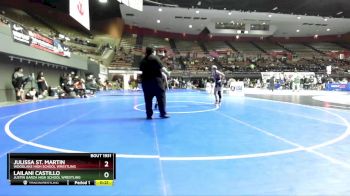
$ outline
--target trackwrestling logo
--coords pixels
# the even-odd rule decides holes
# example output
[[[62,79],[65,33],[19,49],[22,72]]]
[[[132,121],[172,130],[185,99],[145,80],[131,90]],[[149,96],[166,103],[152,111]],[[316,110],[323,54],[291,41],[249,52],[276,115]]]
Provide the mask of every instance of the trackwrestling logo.
[[[84,1],[80,0],[77,5],[77,7],[79,14],[83,16],[84,14],[83,2]]]

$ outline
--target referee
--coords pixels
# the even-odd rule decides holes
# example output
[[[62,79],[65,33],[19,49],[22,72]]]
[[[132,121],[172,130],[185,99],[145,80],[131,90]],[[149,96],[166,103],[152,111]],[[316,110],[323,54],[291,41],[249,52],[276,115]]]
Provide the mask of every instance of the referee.
[[[162,77],[162,72],[168,74],[168,72],[164,69],[162,64],[160,60],[157,56],[153,55],[154,51],[153,47],[147,47],[145,56],[140,63],[140,71],[143,71],[141,76],[142,80],[142,86],[144,94],[145,103],[147,119],[152,119],[153,112],[152,107],[152,101],[154,96],[156,96],[158,104],[161,119],[162,118],[169,118],[165,110],[166,104],[165,86]]]

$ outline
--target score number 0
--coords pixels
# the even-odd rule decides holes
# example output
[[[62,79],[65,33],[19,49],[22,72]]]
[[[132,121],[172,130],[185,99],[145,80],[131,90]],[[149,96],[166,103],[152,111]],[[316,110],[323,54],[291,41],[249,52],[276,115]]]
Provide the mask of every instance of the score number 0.
[[[109,167],[109,162],[107,161],[103,162],[105,163],[104,167]],[[105,172],[104,175],[105,178],[108,178],[109,176],[109,172]]]

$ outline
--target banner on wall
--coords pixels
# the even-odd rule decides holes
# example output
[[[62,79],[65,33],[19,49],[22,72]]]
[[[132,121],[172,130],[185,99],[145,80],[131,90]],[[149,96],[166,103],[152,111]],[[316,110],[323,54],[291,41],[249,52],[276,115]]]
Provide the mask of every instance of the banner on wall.
[[[233,81],[228,83],[230,88],[232,91],[241,92],[244,90],[244,83],[241,81],[236,82],[238,81]]]
[[[302,78],[307,77],[305,78],[315,77],[315,73],[313,72],[261,72],[262,80],[265,81],[269,80],[273,75],[275,78],[276,79],[293,79],[298,76],[300,78]]]
[[[100,67],[100,73],[99,74],[109,75],[108,74],[108,68],[101,64],[99,65]]]
[[[69,6],[70,12],[70,16],[72,17],[82,25],[89,30],[90,30],[90,22],[89,5],[89,1],[87,0],[70,0],[70,8]]]
[[[24,44],[31,47],[55,54],[61,56],[68,57],[72,56],[69,48],[60,42],[60,40],[56,39],[52,39],[45,36],[41,34],[27,29],[21,25],[15,23],[11,23],[11,29],[13,40],[18,43]]]
[[[345,84],[337,83],[330,83],[326,84],[326,90],[329,91],[350,91],[350,83]]]

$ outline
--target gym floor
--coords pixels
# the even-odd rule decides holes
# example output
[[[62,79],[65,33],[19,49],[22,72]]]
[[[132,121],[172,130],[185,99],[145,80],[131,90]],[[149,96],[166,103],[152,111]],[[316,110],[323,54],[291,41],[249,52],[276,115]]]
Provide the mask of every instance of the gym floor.
[[[0,107],[0,124],[3,128],[0,134],[0,195],[240,195],[244,194],[263,195],[319,195],[330,194],[339,195],[350,194],[350,113],[348,105],[341,103],[330,103],[314,99],[318,94],[308,94],[269,92],[254,93],[245,95],[230,93],[224,95],[222,104],[218,106],[214,104],[214,97],[206,92],[193,90],[172,90],[167,93],[167,109],[171,118],[161,120],[155,112],[153,120],[145,120],[143,94],[139,91],[117,91],[103,92],[92,98],[84,99],[67,99],[51,100]],[[10,186],[6,178],[6,155],[11,152],[117,152],[117,168],[115,185],[111,187],[61,186]],[[337,95],[336,93],[325,93],[321,96]],[[339,95],[350,97],[347,92]]]

